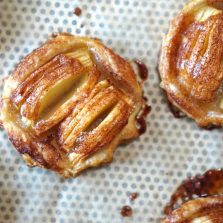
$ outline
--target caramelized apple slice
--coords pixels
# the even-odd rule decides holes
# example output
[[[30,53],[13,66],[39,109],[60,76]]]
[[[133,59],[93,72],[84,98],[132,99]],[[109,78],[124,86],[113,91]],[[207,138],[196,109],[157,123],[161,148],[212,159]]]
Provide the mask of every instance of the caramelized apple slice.
[[[68,63],[63,64],[56,70],[49,73],[45,73],[35,86],[35,88],[29,96],[21,107],[21,115],[31,120],[36,120],[44,110],[52,105],[57,102],[60,96],[65,94],[71,90],[74,86],[78,79],[82,76],[84,71],[83,68],[77,60],[70,59]]]
[[[17,107],[19,109],[25,101],[33,92],[36,88],[38,86],[44,87],[44,86],[43,82],[48,80],[50,79],[46,77],[48,77],[52,74],[57,73],[58,68],[60,73],[64,68],[64,73],[65,73],[69,66],[73,66],[72,64],[74,60],[72,59],[76,59],[76,64],[73,68],[74,71],[76,69],[75,73],[78,73],[78,70],[83,69],[82,66],[86,67],[84,68],[89,68],[93,66],[90,55],[86,48],[80,48],[71,53],[67,53],[66,55],[61,54],[57,56],[51,61],[41,67],[34,72],[25,80],[18,87],[12,96],[12,100]],[[47,97],[51,99],[51,95],[57,96],[57,89],[61,87],[62,86],[65,90],[65,86],[69,88],[69,84],[72,84],[72,81],[75,81],[71,76],[70,79],[64,80],[65,82],[60,84],[62,85],[60,86],[55,86],[54,89],[52,88],[43,101],[43,105],[40,109],[40,113],[44,109],[44,101],[48,101]],[[78,61],[80,62],[78,65]],[[54,81],[54,79],[52,80],[51,81]],[[53,84],[52,82],[50,83]]]
[[[63,134],[63,146],[66,150],[70,150],[73,146],[77,138],[80,134],[80,133],[84,131],[93,123],[95,119],[112,107],[116,103],[117,103],[119,97],[118,95],[118,91],[113,88],[115,87],[111,86],[109,88],[103,89],[90,100],[89,100],[79,113],[70,121],[69,125],[62,134]],[[75,109],[73,113],[76,113]]]
[[[125,101],[121,100],[122,101],[119,101],[105,118],[96,128],[89,132],[82,134],[77,138],[76,143],[77,145],[74,150],[76,153],[80,153],[85,155],[86,156],[96,152],[112,141],[115,137],[123,128],[126,124],[127,124],[130,112],[130,107]]]
[[[88,48],[81,48],[74,51],[75,52],[67,53],[66,55],[75,59],[78,59],[81,64],[85,67],[91,67],[93,65],[89,52]]]
[[[34,128],[36,132],[38,135],[44,132],[49,129],[56,124],[69,115],[75,106],[76,106],[83,101],[88,96],[98,80],[100,74],[94,66],[91,71],[90,70],[87,78],[81,78],[76,84],[74,89],[72,90],[61,100],[58,103],[51,107],[50,111],[49,111],[41,116],[37,122]]]
[[[36,85],[41,78],[54,71],[64,64],[69,63],[70,60],[67,56],[63,55],[59,54],[61,55],[56,56],[53,60],[47,63],[43,66],[38,69],[29,76],[22,82],[21,83],[13,94],[11,98],[15,105],[19,108],[25,101],[35,88]]]
[[[109,84],[107,80],[105,80],[100,82],[99,82],[94,88],[91,93],[88,97],[87,100],[84,100],[77,104],[75,108],[72,112],[61,124],[59,128],[59,136],[60,134],[59,141],[62,146],[63,143],[70,133],[71,132],[71,128],[68,127],[69,126],[71,127],[70,124],[72,121],[87,103],[89,101],[97,94],[102,90],[108,88]]]
[[[114,151],[120,137],[118,136],[116,136],[111,142],[104,147],[99,150],[92,155],[85,155],[80,153],[70,152],[68,156],[72,166],[72,173],[75,174],[76,174],[83,170],[87,167],[95,167],[99,165],[100,164],[104,164],[108,163],[112,161]]]

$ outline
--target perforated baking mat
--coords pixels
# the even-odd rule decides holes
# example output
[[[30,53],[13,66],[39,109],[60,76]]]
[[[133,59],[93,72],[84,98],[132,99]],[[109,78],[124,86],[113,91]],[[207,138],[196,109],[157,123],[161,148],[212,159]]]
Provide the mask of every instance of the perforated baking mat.
[[[44,42],[52,32],[68,32],[79,35],[86,35],[99,38],[109,47],[128,59],[139,59],[146,63],[149,68],[150,75],[145,85],[145,93],[152,107],[152,111],[148,118],[148,131],[137,140],[125,146],[119,146],[115,153],[113,163],[104,167],[90,170],[73,179],[65,180],[51,172],[37,168],[30,169],[24,163],[16,151],[11,145],[4,131],[0,130],[0,223],[43,222],[108,223],[135,222],[146,223],[161,222],[163,207],[178,184],[188,176],[200,173],[210,168],[223,167],[223,151],[222,130],[207,131],[199,129],[194,122],[188,119],[175,119],[169,111],[159,85],[159,80],[156,68],[163,34],[168,30],[169,22],[183,6],[186,1],[180,0],[149,0],[145,1],[133,0],[86,0],[80,1],[58,0],[0,0],[0,75],[3,77],[10,73],[20,59]],[[120,208],[125,205],[131,205],[133,212],[132,217],[123,218],[120,214]],[[140,195],[132,202],[128,199],[131,192],[136,192]],[[77,6],[82,10],[81,16],[76,16],[73,12]]]

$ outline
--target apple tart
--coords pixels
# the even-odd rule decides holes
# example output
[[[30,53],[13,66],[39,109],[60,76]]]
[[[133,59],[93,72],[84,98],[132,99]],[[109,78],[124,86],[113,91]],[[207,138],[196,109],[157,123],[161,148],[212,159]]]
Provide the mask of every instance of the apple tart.
[[[161,87],[166,91],[169,101],[181,111],[191,118],[195,120],[199,126],[204,127],[219,126],[223,126],[223,87],[222,83],[223,77],[223,17],[223,0],[194,0],[189,2],[179,14],[175,17],[170,26],[168,34],[164,37],[162,47],[159,65],[159,69],[161,78]]]
[[[200,175],[188,178],[187,180],[184,180],[172,195],[170,201],[166,207],[165,206],[164,212],[167,216],[163,223],[200,223],[204,222],[211,223],[218,223],[222,222],[223,218],[223,169],[211,169]]]
[[[179,208],[174,211],[170,214],[167,217],[163,222],[164,223],[221,223],[223,220],[223,195],[216,195],[218,196],[213,196],[201,198],[199,198],[189,201],[185,203]]]
[[[2,124],[8,135],[10,140],[29,166],[37,166],[53,170],[66,177],[71,177],[90,167],[95,167],[112,161],[113,154],[118,144],[128,141],[139,136],[139,131],[137,123],[137,117],[146,105],[141,88],[141,82],[137,80],[136,72],[130,64],[105,46],[98,40],[85,37],[79,37],[61,33],[49,40],[39,48],[35,50],[22,60],[11,75],[4,81],[1,108],[1,118]]]

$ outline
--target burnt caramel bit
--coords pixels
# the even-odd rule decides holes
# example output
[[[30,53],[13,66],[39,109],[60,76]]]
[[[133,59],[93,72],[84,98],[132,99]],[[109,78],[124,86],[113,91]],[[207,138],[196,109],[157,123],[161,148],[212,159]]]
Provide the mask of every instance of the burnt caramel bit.
[[[54,32],[50,34],[50,37],[55,38],[58,36],[62,35],[65,36],[71,36],[73,35],[67,32]]]
[[[3,129],[4,128],[3,123],[0,119],[0,129]]]
[[[137,115],[136,121],[138,128],[139,133],[140,135],[145,133],[146,131],[146,127],[147,127],[146,123],[146,119],[147,115],[151,112],[151,106],[147,104],[148,99],[147,99],[146,95],[145,97],[143,92],[143,100],[146,102],[143,107],[141,111],[138,116]],[[147,66],[142,62],[138,60],[136,60],[134,61],[137,66],[138,70],[138,75],[142,81],[143,82],[147,80],[148,78],[149,72]]]
[[[136,120],[136,122],[138,127],[138,131],[140,135],[144,134],[145,133],[147,128],[146,119],[147,115],[151,112],[152,107],[149,105],[145,104],[144,107],[137,117]]]
[[[170,111],[173,115],[176,119],[177,117],[177,119],[186,117],[186,115],[175,106],[167,99],[167,104]]]
[[[216,125],[210,125],[203,127],[201,125],[201,128],[206,130],[211,131],[213,130],[222,128],[222,126]]]
[[[139,73],[138,73],[140,77],[143,81],[147,80],[149,72],[147,66],[145,65],[146,64],[138,60],[133,61],[135,62],[138,68]]]
[[[202,175],[199,175],[188,179],[182,182],[183,183],[179,186],[171,197],[169,204],[164,208],[164,213],[168,215],[169,214],[180,205],[183,203],[196,197],[202,197],[221,194],[223,193],[223,169],[213,169],[206,172]]]
[[[139,194],[136,192],[132,192],[134,193],[131,193],[129,197],[130,201],[133,201],[138,198]]]
[[[133,213],[132,208],[130,206],[126,205],[122,207],[120,213],[123,217],[131,217]]]
[[[76,16],[80,16],[82,12],[81,8],[77,7],[74,9],[74,13]]]

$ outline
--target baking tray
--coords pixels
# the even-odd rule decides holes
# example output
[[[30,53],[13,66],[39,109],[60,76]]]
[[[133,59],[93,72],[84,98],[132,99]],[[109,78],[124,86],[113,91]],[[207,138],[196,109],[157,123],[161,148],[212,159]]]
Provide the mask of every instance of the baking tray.
[[[176,187],[185,177],[201,173],[207,169],[223,167],[223,148],[222,129],[210,131],[203,130],[197,127],[195,123],[188,119],[175,119],[169,111],[162,91],[159,87],[159,79],[157,71],[158,56],[163,35],[168,30],[169,22],[177,12],[181,10],[186,1],[172,0],[149,0],[145,1],[131,0],[88,0],[82,1],[60,0],[31,0],[0,0],[0,74],[2,78],[10,73],[20,59],[44,42],[54,32],[69,32],[79,35],[86,35],[99,38],[109,47],[113,49],[127,59],[141,59],[149,68],[149,78],[145,85],[145,93],[152,107],[152,111],[147,119],[148,129],[146,133],[137,140],[125,146],[119,146],[115,153],[113,163],[104,167],[86,171],[75,179],[65,180],[51,172],[37,168],[30,169],[24,163],[16,151],[11,145],[4,131],[0,130],[0,222],[6,223],[10,222],[72,222],[97,223],[144,222],[151,223],[160,222],[163,216],[162,210]],[[131,205],[133,212],[132,218],[123,218],[120,214],[120,210],[123,205]],[[128,195],[133,192],[139,193],[138,198],[131,202]],[[81,16],[76,16],[73,12],[77,6],[82,10]]]

